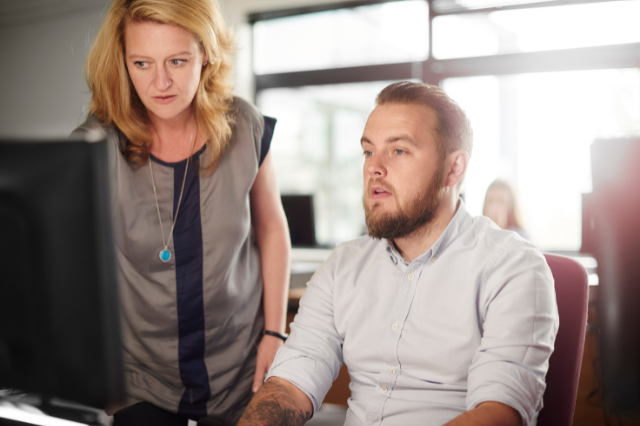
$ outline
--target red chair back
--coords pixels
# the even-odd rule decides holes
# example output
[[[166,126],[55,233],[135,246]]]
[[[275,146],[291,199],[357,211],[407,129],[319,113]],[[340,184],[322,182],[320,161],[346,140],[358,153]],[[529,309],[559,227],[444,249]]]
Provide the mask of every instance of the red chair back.
[[[546,378],[547,385],[543,399],[544,406],[538,417],[538,426],[572,426],[584,346],[587,318],[588,292],[588,283],[586,271],[582,265],[573,259],[558,255],[544,254],[554,278],[559,317],[559,328],[555,343],[554,351],[550,358],[548,372]]]

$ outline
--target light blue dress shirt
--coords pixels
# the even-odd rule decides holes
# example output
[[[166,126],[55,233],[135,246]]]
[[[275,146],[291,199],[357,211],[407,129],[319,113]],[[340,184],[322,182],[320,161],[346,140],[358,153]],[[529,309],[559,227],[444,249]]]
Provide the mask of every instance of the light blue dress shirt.
[[[501,230],[486,217],[471,217],[461,199],[456,214],[442,235],[428,251],[408,264],[388,241],[364,237],[339,245],[309,282],[286,344],[278,352],[268,376],[276,376],[290,381],[308,396],[317,410],[344,362],[348,367],[351,379],[346,426],[369,425],[435,426],[441,425],[485,401],[498,401],[519,411],[525,425],[533,424],[542,405],[546,374],[558,327],[558,316],[552,275],[540,250],[514,233]]]

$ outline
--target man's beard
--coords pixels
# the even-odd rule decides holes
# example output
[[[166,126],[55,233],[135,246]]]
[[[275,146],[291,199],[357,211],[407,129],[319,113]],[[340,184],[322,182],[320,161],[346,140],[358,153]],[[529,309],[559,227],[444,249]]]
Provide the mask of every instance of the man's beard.
[[[425,191],[409,200],[406,208],[401,208],[398,204],[398,211],[394,213],[379,212],[379,202],[367,203],[367,199],[371,194],[370,189],[372,185],[380,186],[395,195],[395,190],[387,184],[382,184],[373,180],[369,182],[369,187],[363,197],[363,203],[367,228],[370,236],[379,239],[396,239],[405,237],[422,228],[432,221],[441,202],[445,190],[444,183],[445,179],[444,172],[444,162],[441,162]]]

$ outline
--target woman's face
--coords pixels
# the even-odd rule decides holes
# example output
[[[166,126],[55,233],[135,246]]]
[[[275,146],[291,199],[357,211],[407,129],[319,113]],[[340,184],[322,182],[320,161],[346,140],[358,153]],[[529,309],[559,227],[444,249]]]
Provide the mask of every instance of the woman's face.
[[[183,28],[173,25],[148,22],[138,22],[125,25],[125,59],[129,75],[137,93],[152,119],[158,119],[170,121],[187,117],[200,80],[203,63],[207,60],[194,36]]]
[[[483,215],[488,217],[502,229],[506,229],[508,225],[508,217],[511,206],[511,199],[509,191],[501,187],[492,187],[487,190],[485,201]]]

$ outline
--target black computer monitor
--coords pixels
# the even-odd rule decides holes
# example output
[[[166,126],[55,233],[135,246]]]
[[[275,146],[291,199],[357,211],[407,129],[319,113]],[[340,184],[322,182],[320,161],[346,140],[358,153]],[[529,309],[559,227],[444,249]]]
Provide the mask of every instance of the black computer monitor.
[[[0,389],[14,388],[23,391],[52,396],[100,408],[118,396],[122,383],[121,351],[117,291],[110,220],[109,193],[107,174],[107,143],[102,135],[88,135],[89,140],[27,141],[0,140]]]
[[[598,264],[597,269],[599,278],[597,312],[603,395],[608,408],[619,413],[637,413],[640,409],[640,165],[640,137],[596,140],[591,147],[593,190],[589,200],[589,208],[593,225],[593,233],[590,245]]]
[[[313,247],[317,246],[315,231],[314,208],[312,195],[282,195],[281,198],[283,207],[288,223],[292,247]]]

